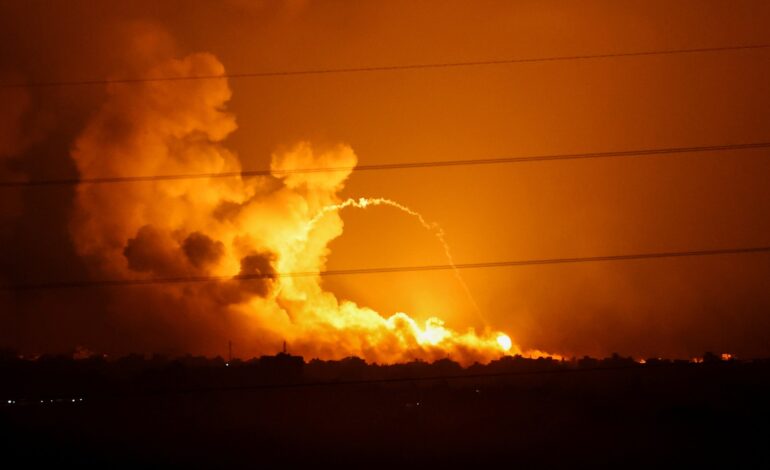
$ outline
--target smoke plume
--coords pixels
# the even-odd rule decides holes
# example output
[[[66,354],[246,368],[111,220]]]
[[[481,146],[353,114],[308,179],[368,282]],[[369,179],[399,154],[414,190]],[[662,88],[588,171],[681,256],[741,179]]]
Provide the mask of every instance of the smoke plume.
[[[337,358],[353,355],[380,362],[451,357],[463,362],[495,358],[511,347],[496,333],[455,332],[433,316],[421,324],[403,312],[385,316],[325,291],[319,275],[288,276],[280,274],[316,273],[325,269],[331,241],[343,234],[343,222],[337,209],[339,194],[358,159],[351,147],[341,144],[319,151],[307,142],[300,142],[272,155],[271,176],[147,181],[112,185],[88,184],[77,187],[71,232],[78,254],[87,261],[93,276],[122,279],[154,279],[213,276],[222,281],[187,284],[157,283],[133,293],[114,292],[110,308],[122,315],[137,315],[179,331],[194,331],[187,341],[206,352],[215,354],[232,337],[244,353],[271,353],[286,339],[295,351],[310,357]],[[231,94],[226,79],[110,85],[107,99],[75,142],[72,155],[82,178],[230,172],[241,171],[239,159],[222,143],[236,128],[235,117],[225,109]],[[223,65],[211,54],[194,54],[180,59],[166,60],[145,73],[149,76],[215,75],[224,73]],[[319,167],[344,168],[340,171],[301,173],[291,171]],[[233,279],[244,274],[248,279]]]

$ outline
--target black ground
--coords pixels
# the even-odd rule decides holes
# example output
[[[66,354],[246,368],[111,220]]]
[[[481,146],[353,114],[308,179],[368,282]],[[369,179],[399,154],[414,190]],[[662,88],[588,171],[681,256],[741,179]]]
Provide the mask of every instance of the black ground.
[[[103,466],[255,467],[279,463],[343,464],[352,466],[423,465],[483,465],[573,467],[726,466],[766,467],[770,462],[770,361],[721,361],[709,355],[704,363],[652,362],[642,365],[617,357],[600,361],[587,360],[566,362],[509,358],[464,370],[450,361],[383,367],[366,365],[356,358],[337,362],[310,361],[309,365],[290,355],[245,362],[187,358],[178,360],[127,358],[117,361],[46,358],[30,361],[6,358],[0,367],[0,426],[3,460],[16,459],[30,465],[43,462]]]

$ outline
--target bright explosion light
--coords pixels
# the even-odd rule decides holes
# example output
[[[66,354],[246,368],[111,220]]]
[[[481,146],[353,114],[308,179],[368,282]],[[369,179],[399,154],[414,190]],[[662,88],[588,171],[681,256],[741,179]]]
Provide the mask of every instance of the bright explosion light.
[[[508,336],[504,334],[500,334],[497,338],[497,341],[500,346],[504,351],[508,351],[511,349],[512,345],[512,341],[509,336]]]

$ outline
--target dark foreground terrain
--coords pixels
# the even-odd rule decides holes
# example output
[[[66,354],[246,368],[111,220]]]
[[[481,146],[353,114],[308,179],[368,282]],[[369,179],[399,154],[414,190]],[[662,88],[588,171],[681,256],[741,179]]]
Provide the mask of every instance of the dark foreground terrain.
[[[50,357],[30,361],[8,356],[0,363],[0,451],[6,464],[15,460],[27,466],[44,462],[104,467],[129,466],[257,467],[272,464],[333,464],[365,467],[393,465],[450,466],[499,463],[509,467],[555,466],[566,467],[621,466],[625,467],[714,466],[768,467],[770,463],[770,361],[725,361],[707,354],[703,363],[656,361],[640,364],[619,357],[564,362],[506,357],[487,365],[463,369],[447,359],[430,365],[422,362],[385,367],[368,365],[357,359],[304,363],[299,357],[280,355],[246,362],[186,357],[174,360],[133,356],[114,361],[97,358],[78,360]]]

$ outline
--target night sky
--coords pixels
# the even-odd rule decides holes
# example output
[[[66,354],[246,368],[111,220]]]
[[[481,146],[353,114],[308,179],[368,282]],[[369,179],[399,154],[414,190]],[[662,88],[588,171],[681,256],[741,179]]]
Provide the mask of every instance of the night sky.
[[[305,357],[338,358],[354,355],[381,362],[448,356],[465,363],[509,353],[690,358],[708,351],[751,357],[770,355],[770,253],[760,253],[474,269],[282,278],[280,273],[747,248],[770,246],[770,150],[763,148],[505,164],[287,174],[281,170],[761,143],[770,142],[770,47],[565,60],[572,56],[770,45],[770,3],[761,1],[385,2],[26,1],[0,0],[0,179],[5,182],[273,170],[270,176],[97,184],[0,187],[0,344],[26,354],[69,352],[79,348],[98,353],[156,352],[225,355],[229,339],[237,356],[277,352],[285,339]],[[219,79],[103,83],[112,80],[562,57],[526,63]],[[19,290],[18,286],[54,282],[197,277],[229,278],[214,282]],[[317,223],[311,221],[323,208],[358,198],[386,198],[422,215],[423,219],[388,204],[329,210]],[[498,343],[503,333],[514,342],[509,351]],[[239,274],[264,276],[247,281],[228,279]]]

